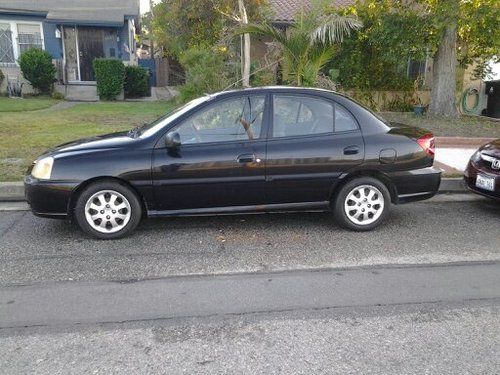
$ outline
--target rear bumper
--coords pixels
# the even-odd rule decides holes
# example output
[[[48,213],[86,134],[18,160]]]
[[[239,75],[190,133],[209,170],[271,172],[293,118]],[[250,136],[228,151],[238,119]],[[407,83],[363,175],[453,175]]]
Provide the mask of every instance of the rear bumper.
[[[387,173],[387,175],[395,187],[396,192],[395,203],[406,203],[428,199],[438,193],[441,180],[441,169],[434,167],[423,168],[414,170],[393,172]]]
[[[68,211],[71,195],[73,191],[79,184],[75,182],[61,181],[48,181],[35,179],[31,176],[26,176],[24,180],[25,196],[28,203],[33,213],[37,216],[49,218],[55,218],[64,219],[68,217]]]

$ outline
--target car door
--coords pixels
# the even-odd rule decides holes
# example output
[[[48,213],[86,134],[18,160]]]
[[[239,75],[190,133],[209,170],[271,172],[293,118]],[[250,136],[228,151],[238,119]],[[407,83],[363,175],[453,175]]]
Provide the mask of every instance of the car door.
[[[181,143],[180,147],[176,150],[167,149],[163,138],[158,143],[153,154],[153,181],[157,206],[160,211],[220,208],[234,206],[258,205],[265,202],[265,142],[267,97],[263,95],[240,95],[214,101],[204,106],[170,129],[168,133],[178,133]]]
[[[319,96],[299,94],[275,93],[272,97],[272,123],[269,129],[266,166],[266,194],[269,204],[278,204],[312,202],[324,202],[328,200],[335,180],[344,172],[361,163],[364,157],[364,144],[362,135],[356,120],[346,108],[328,98]]]

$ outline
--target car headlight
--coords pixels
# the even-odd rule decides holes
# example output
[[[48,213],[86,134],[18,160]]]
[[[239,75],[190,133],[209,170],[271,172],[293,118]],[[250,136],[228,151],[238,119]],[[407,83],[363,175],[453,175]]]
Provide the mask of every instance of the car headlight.
[[[476,163],[480,161],[481,157],[481,153],[480,151],[477,151],[472,155],[471,160],[472,162]]]
[[[36,161],[34,166],[32,170],[32,176],[38,179],[43,179],[47,180],[51,178],[51,174],[54,161],[53,157],[46,157]]]

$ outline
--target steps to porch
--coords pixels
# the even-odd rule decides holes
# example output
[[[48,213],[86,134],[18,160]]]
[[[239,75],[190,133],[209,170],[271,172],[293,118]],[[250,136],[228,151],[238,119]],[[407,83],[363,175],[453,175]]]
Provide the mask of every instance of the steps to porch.
[[[57,85],[56,90],[66,97],[64,98],[69,101],[75,101],[94,102],[99,101],[99,97],[97,93],[97,86],[93,83],[86,84],[77,84]]]
[[[97,91],[96,83],[89,82],[91,83],[72,83],[65,85],[56,85],[55,87],[56,91],[62,94],[67,101],[90,102],[96,102],[100,100]],[[129,101],[169,101],[179,95],[179,92],[173,87],[151,87],[151,96],[149,97],[133,99],[126,99]],[[124,100],[123,93],[116,99],[120,101]]]

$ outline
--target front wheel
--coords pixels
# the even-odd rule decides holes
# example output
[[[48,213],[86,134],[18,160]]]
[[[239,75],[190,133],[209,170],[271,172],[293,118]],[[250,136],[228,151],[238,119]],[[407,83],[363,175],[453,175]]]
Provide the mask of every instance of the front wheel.
[[[389,192],[386,186],[380,181],[371,177],[360,177],[347,182],[340,190],[336,196],[334,203],[334,214],[340,225],[348,229],[359,231],[367,231],[375,228],[384,220],[390,208],[391,201]]]
[[[142,215],[142,211],[140,203],[135,193],[125,186],[117,182],[111,181],[104,181],[94,183],[85,188],[78,198],[75,207],[75,218],[81,229],[86,233],[99,239],[113,239],[123,237],[129,234],[136,228],[140,221]]]

